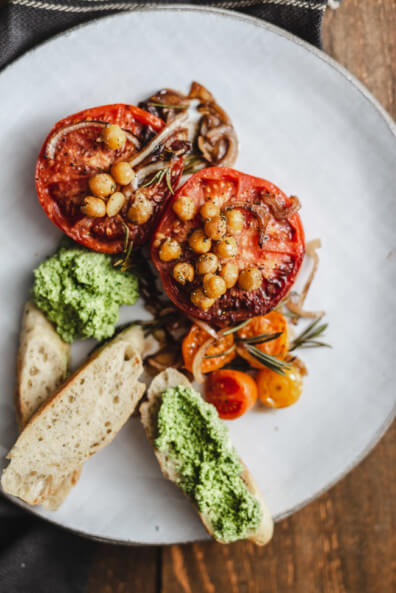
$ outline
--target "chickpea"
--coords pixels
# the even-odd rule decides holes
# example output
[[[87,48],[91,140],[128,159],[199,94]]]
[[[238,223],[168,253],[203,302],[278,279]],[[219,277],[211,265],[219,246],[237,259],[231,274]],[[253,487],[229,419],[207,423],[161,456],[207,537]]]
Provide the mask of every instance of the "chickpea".
[[[227,288],[231,288],[237,283],[239,274],[239,269],[237,264],[230,262],[225,263],[220,272],[220,274],[223,278],[225,282]]]
[[[114,192],[109,198],[106,207],[107,216],[112,217],[118,214],[122,208],[125,202],[125,197],[123,193],[119,192]]]
[[[186,262],[180,262],[174,266],[173,271],[173,276],[176,281],[184,286],[188,282],[192,282],[194,278],[194,269],[192,265]]]
[[[134,200],[129,209],[127,214],[127,218],[132,222],[139,225],[146,223],[150,218],[153,212],[153,206],[152,202],[141,193],[137,193]]]
[[[89,180],[89,185],[90,189],[95,196],[100,198],[104,198],[108,196],[116,191],[116,184],[113,178],[108,174],[104,173],[100,173],[92,176]]]
[[[196,271],[200,274],[215,273],[217,269],[219,264],[218,259],[216,255],[212,253],[207,253],[199,256],[196,263]]]
[[[86,196],[83,201],[81,205],[81,211],[86,215],[90,217],[104,217],[106,214],[106,207],[105,203],[102,199],[92,196]]]
[[[258,289],[262,284],[262,274],[260,270],[254,267],[248,267],[241,271],[239,276],[238,283],[239,287],[247,291],[252,291]]]
[[[174,203],[172,208],[175,213],[180,220],[185,221],[191,220],[195,215],[195,205],[193,200],[187,196],[180,196]]]
[[[215,251],[218,256],[224,259],[234,257],[237,253],[237,244],[235,238],[230,236],[226,236],[225,238],[218,242],[215,248]]]
[[[113,124],[105,126],[102,132],[102,138],[107,147],[113,150],[120,148],[124,145],[126,141],[126,137],[125,133],[120,126]]]
[[[245,218],[243,213],[237,209],[227,210],[226,214],[227,230],[230,234],[234,234],[239,233],[243,230]]]
[[[128,162],[119,162],[114,164],[111,168],[111,174],[115,181],[122,186],[127,185],[132,182],[135,177],[135,173],[134,171]]]
[[[192,249],[197,253],[207,253],[211,248],[211,239],[207,237],[202,229],[195,229],[189,238],[189,244]]]
[[[220,215],[213,218],[205,222],[204,227],[205,232],[207,236],[214,240],[220,240],[225,236],[227,228],[226,221],[225,217]]]
[[[199,288],[192,291],[190,298],[193,305],[203,310],[207,310],[208,309],[214,304],[215,300],[210,298],[206,296],[202,289]]]
[[[203,279],[203,288],[206,295],[211,298],[216,299],[225,294],[227,288],[224,279],[220,276],[213,274],[206,274]]]
[[[220,214],[220,210],[218,206],[214,201],[210,200],[206,200],[202,207],[200,208],[200,212],[201,216],[204,220],[208,220],[217,216]]]
[[[171,239],[166,239],[162,244],[159,251],[159,256],[162,261],[171,261],[180,257],[181,253],[181,247],[179,243],[175,240]]]

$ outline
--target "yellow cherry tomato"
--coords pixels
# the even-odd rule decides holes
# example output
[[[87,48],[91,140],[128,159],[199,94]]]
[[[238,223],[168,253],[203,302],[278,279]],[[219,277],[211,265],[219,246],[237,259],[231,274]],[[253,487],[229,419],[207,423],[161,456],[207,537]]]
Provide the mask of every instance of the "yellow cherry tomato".
[[[295,403],[301,396],[303,389],[303,381],[301,372],[295,366],[291,366],[290,370],[287,370],[285,376],[281,375],[267,368],[259,371],[256,377],[256,381],[258,389],[258,397],[261,403],[272,408],[282,408],[287,407]]]

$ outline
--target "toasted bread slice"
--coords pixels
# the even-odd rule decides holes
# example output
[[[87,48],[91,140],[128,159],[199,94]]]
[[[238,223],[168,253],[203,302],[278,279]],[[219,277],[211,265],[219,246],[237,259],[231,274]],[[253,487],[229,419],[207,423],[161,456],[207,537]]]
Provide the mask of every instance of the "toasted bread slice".
[[[67,374],[70,354],[70,346],[61,339],[53,326],[33,303],[29,301],[25,306],[23,315],[19,349],[17,361],[17,372],[16,405],[18,420],[21,427],[25,425],[33,414],[46,399],[53,394],[66,378]]]
[[[29,300],[25,306],[22,321],[19,350],[17,360],[17,383],[15,395],[15,400],[18,423],[22,429],[44,401],[49,398],[67,377],[70,355],[70,346],[62,340],[51,323],[47,320],[45,315]],[[59,490],[44,503],[47,508],[54,510],[59,507],[70,490],[79,478],[81,471],[80,469],[67,476]]]
[[[143,370],[142,361],[140,355],[127,339],[126,333],[124,339],[120,336],[95,352],[80,369],[73,374],[33,416],[22,432],[8,455],[11,462],[3,472],[1,482],[4,491],[20,498],[29,504],[40,504],[57,492],[69,475],[80,468],[85,461],[112,441],[118,432],[131,415],[145,390],[145,385],[137,381]]]
[[[174,369],[167,369],[155,377],[148,390],[147,399],[140,407],[141,420],[145,429],[147,437],[153,446],[155,454],[157,458],[164,476],[173,482],[178,483],[178,471],[177,466],[173,464],[167,453],[158,451],[155,447],[155,439],[157,435],[157,418],[161,403],[162,395],[166,389],[178,386],[182,386],[191,387],[191,384],[185,376]],[[264,545],[271,539],[273,531],[273,523],[271,515],[255,483],[246,466],[241,478],[249,490],[259,503],[262,511],[262,517],[261,522],[257,528],[248,535],[247,539],[258,545]],[[199,511],[196,505],[194,505],[198,511],[199,516],[210,535],[214,537],[213,529],[210,518]],[[217,540],[221,543],[225,543],[223,540]]]

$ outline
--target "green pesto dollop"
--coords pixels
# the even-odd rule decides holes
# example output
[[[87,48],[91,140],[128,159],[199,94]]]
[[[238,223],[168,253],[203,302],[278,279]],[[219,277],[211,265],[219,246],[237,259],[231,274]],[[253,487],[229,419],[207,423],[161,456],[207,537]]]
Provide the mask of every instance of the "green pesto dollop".
[[[199,393],[188,387],[177,386],[166,390],[163,394],[160,408],[158,413],[156,447],[160,452],[166,452],[171,463],[179,468],[179,485],[196,504],[201,512],[209,517],[212,524],[215,537],[227,543],[244,538],[260,524],[262,514],[260,505],[250,492],[241,478],[243,467],[238,455],[231,443],[228,429],[219,417],[216,408],[203,400]]]
[[[133,305],[138,297],[138,285],[137,278],[129,272],[122,272],[113,267],[111,256],[77,247],[68,248],[62,247],[51,257],[39,265],[34,271],[33,299],[36,304],[54,324],[58,333],[64,341],[69,343],[78,338],[87,338],[91,337],[101,340],[112,336],[119,316],[119,306],[125,304]]]

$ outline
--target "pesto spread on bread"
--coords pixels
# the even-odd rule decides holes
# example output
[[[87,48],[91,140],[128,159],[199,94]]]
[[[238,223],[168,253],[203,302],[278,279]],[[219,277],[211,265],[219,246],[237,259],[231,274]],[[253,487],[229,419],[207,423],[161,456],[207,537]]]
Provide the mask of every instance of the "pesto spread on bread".
[[[197,505],[201,513],[209,517],[213,526],[214,536],[226,542],[230,542],[247,537],[249,533],[257,528],[262,518],[262,511],[259,503],[249,490],[242,478],[244,468],[237,453],[231,443],[228,429],[220,419],[214,406],[204,401],[200,395],[190,387],[176,386],[165,390],[162,397],[157,419],[157,435],[154,446],[161,452],[165,452],[170,464],[176,466],[178,471],[178,484]]]

